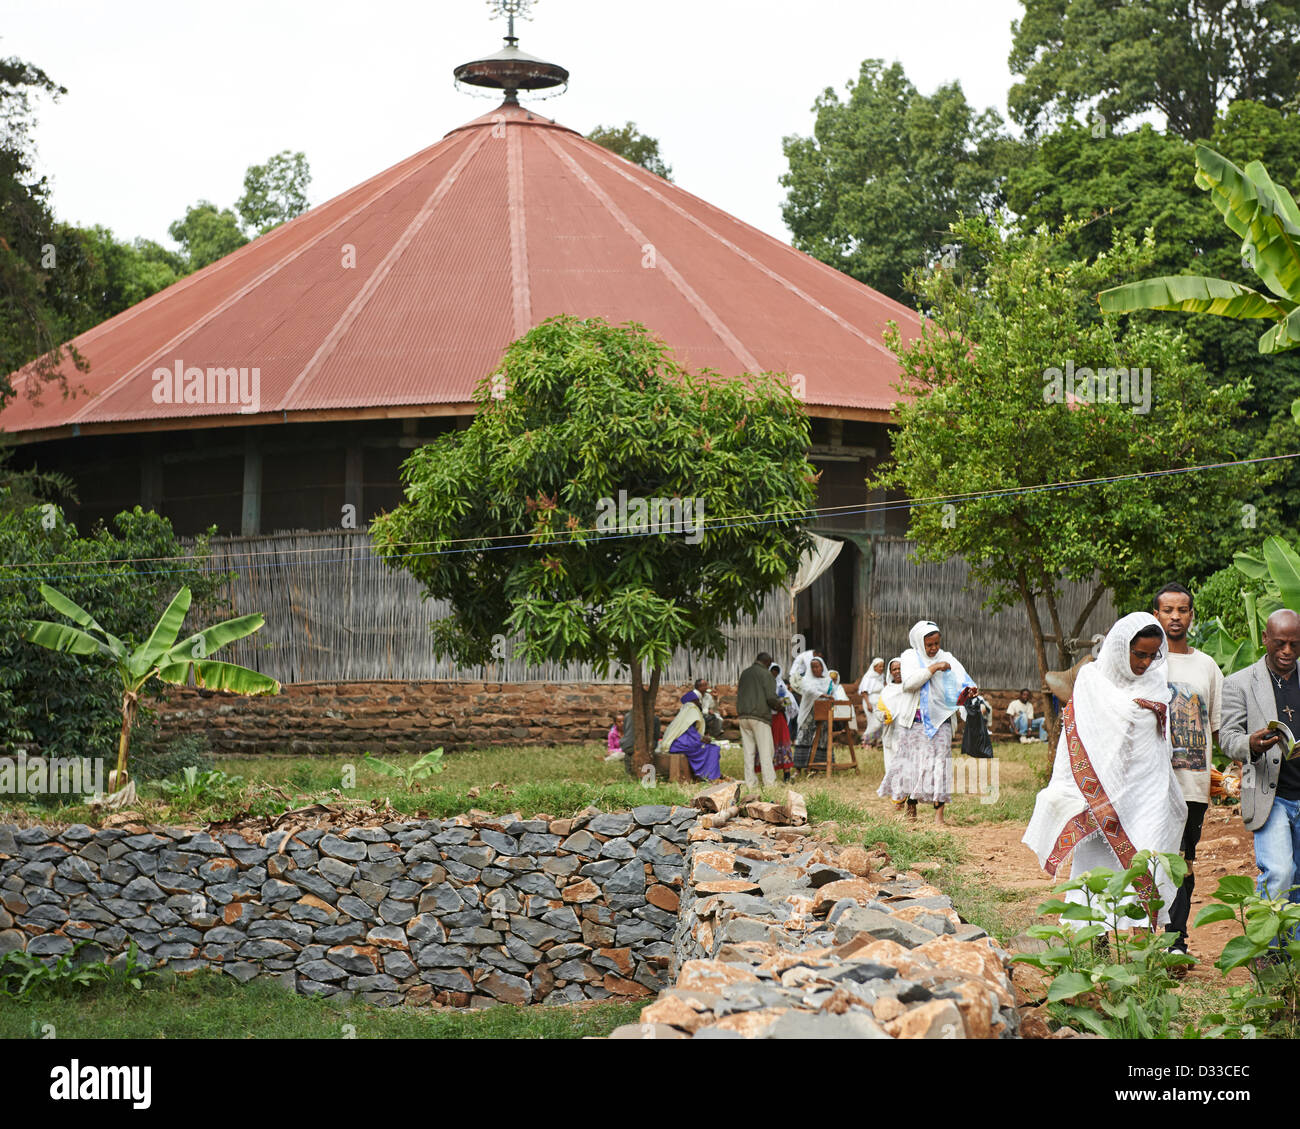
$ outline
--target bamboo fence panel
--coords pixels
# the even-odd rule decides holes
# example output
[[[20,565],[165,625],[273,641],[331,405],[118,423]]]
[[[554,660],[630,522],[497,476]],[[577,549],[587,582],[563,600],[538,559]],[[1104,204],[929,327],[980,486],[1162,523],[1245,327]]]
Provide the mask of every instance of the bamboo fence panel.
[[[516,682],[627,682],[615,672],[601,680],[587,664],[526,666],[506,643],[504,659],[484,666],[462,667],[433,655],[429,625],[449,612],[445,601],[421,599],[419,584],[405,571],[389,569],[372,551],[365,532],[328,531],[213,538],[209,570],[236,573],[220,594],[231,615],[263,613],[266,625],[253,636],[230,645],[221,655],[288,683],[314,681],[429,680]],[[891,657],[905,647],[908,628],[918,619],[934,619],[944,631],[944,646],[960,658],[981,685],[1006,689],[1038,683],[1025,611],[1017,606],[992,615],[982,610],[983,590],[965,590],[968,569],[961,559],[918,565],[907,560],[912,542],[891,538],[875,539],[869,615],[870,652]],[[792,629],[789,593],[780,589],[770,594],[759,617],[740,621],[727,631],[728,659],[710,660],[679,649],[662,677],[665,684],[682,684],[702,675],[730,684],[759,651],[768,650],[784,668],[790,662]],[[1070,623],[1086,601],[1086,589],[1069,584],[1061,602],[1062,614]],[[1107,596],[1092,614],[1086,634],[1107,629],[1116,616]]]

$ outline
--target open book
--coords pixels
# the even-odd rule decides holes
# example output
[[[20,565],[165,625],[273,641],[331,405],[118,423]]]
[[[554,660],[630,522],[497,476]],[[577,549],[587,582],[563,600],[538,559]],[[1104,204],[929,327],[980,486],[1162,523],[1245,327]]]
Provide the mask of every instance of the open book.
[[[1284,759],[1294,759],[1300,755],[1300,743],[1296,739],[1291,730],[1286,724],[1279,721],[1269,721],[1267,729],[1281,733],[1282,739],[1279,746],[1284,755]]]

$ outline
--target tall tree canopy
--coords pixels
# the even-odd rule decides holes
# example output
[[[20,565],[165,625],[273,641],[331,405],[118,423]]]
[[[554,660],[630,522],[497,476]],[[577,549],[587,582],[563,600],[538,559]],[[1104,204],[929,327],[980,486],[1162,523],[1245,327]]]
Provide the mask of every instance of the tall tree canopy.
[[[1295,0],[1022,0],[1025,15],[1014,23],[1010,69],[1024,78],[1011,88],[1008,102],[1013,120],[1031,130],[1053,125],[1086,106],[1095,109],[1112,129],[1136,115],[1155,110],[1164,116],[1168,130],[1191,142],[1209,138],[1217,113],[1235,99],[1246,99],[1277,108],[1296,98],[1300,67],[1300,3]]]
[[[667,180],[672,181],[672,168],[665,163],[660,154],[658,140],[640,132],[634,122],[630,121],[620,127],[599,125],[586,135],[588,139]]]
[[[241,228],[239,219],[231,209],[220,209],[210,201],[202,200],[187,209],[184,218],[169,225],[169,234],[183,248],[189,271],[199,270],[249,242]]]
[[[407,501],[370,525],[375,550],[394,566],[408,569],[431,597],[449,600],[453,614],[434,625],[435,650],[465,665],[487,662],[503,638],[516,636],[526,662],[592,663],[599,670],[621,663],[631,674],[637,757],[643,761],[661,672],[679,646],[711,658],[728,655],[725,627],[759,610],[770,590],[784,583],[809,543],[798,524],[814,497],[814,471],[807,459],[809,420],[786,383],[767,376],[730,379],[684,371],[663,344],[639,327],[557,316],[510,345],[497,371],[479,386],[474,423],[416,451],[403,467]],[[756,656],[732,654],[731,661],[744,665]]]
[[[245,227],[260,235],[308,210],[307,191],[311,181],[310,169],[304,153],[285,150],[268,159],[265,164],[248,166],[244,180],[244,194],[235,205]]]
[[[1094,295],[1115,280],[1125,281],[1144,271],[1150,252],[1125,236],[1117,239],[1104,258],[1061,264],[1053,246],[1060,234],[1008,235],[982,220],[966,220],[954,229],[964,249],[985,266],[962,275],[939,268],[919,281],[919,289],[934,318],[916,341],[903,345],[895,327],[889,339],[905,374],[899,389],[915,396],[899,406],[900,429],[893,436],[893,463],[872,485],[895,487],[916,498],[999,492],[950,505],[914,505],[909,530],[925,560],[963,555],[974,578],[988,588],[990,609],[1019,604],[1026,608],[1041,673],[1073,661],[1063,642],[1081,634],[1088,613],[1068,622],[1059,606],[1060,587],[1065,578],[1093,584],[1094,600],[1110,589],[1121,605],[1146,606],[1160,583],[1183,574],[1205,551],[1231,551],[1215,535],[1238,515],[1254,472],[1237,468],[1201,474],[1167,475],[1060,490],[1027,489],[1047,484],[1151,472],[1218,460],[1220,437],[1236,420],[1244,388],[1216,386],[1188,355],[1184,339],[1166,325],[1139,324],[1099,315]]]
[[[816,117],[813,137],[789,136],[783,142],[790,170],[780,180],[788,191],[782,214],[798,248],[893,297],[902,298],[906,273],[934,261],[949,238],[948,225],[962,215],[990,212],[999,204],[999,170],[1010,144],[1001,134],[1001,119],[992,109],[979,112],[969,105],[958,83],[945,84],[928,96],[917,91],[898,62],[886,67],[881,59],[864,60],[857,82],[849,82],[847,101],[828,87],[813,106]]]

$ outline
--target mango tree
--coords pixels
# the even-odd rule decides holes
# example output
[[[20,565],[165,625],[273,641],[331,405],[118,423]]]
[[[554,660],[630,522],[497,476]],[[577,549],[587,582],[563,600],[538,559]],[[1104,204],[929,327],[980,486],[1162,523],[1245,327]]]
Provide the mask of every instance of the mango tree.
[[[647,762],[660,675],[677,647],[714,658],[728,654],[725,627],[760,610],[767,594],[791,575],[810,540],[799,528],[814,495],[814,471],[806,459],[809,421],[786,382],[767,375],[730,379],[680,368],[665,345],[639,326],[557,316],[510,345],[498,369],[478,385],[476,418],[468,429],[447,434],[413,453],[403,466],[406,501],[370,525],[376,553],[422,582],[425,597],[448,600],[452,614],[432,625],[435,651],[467,666],[503,657],[506,639],[518,638],[518,654],[528,663],[591,664],[602,677],[617,667],[631,678],[636,766]],[[737,672],[756,656],[730,654]]]
[[[133,649],[103,628],[90,613],[52,587],[42,584],[39,588],[44,601],[77,626],[73,627],[48,621],[27,621],[22,638],[51,650],[78,655],[98,655],[111,661],[121,682],[122,716],[115,781],[119,794],[128,787],[127,768],[130,732],[136,716],[141,689],[153,678],[176,685],[188,684],[191,672],[198,687],[247,695],[276,694],[281,689],[277,680],[236,664],[214,661],[209,657],[222,646],[252,634],[263,626],[264,618],[258,613],[229,620],[177,640],[192,599],[190,588],[181,587],[145,641]]]

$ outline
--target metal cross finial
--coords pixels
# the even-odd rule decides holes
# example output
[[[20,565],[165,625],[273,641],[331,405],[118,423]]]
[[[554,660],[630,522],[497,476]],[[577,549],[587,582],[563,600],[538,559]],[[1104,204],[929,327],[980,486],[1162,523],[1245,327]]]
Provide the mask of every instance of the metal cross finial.
[[[516,17],[523,19],[530,18],[530,11],[533,0],[488,0],[488,5],[492,12],[494,17],[505,17],[508,22],[507,41],[513,45],[517,38],[514,33],[514,22]]]

